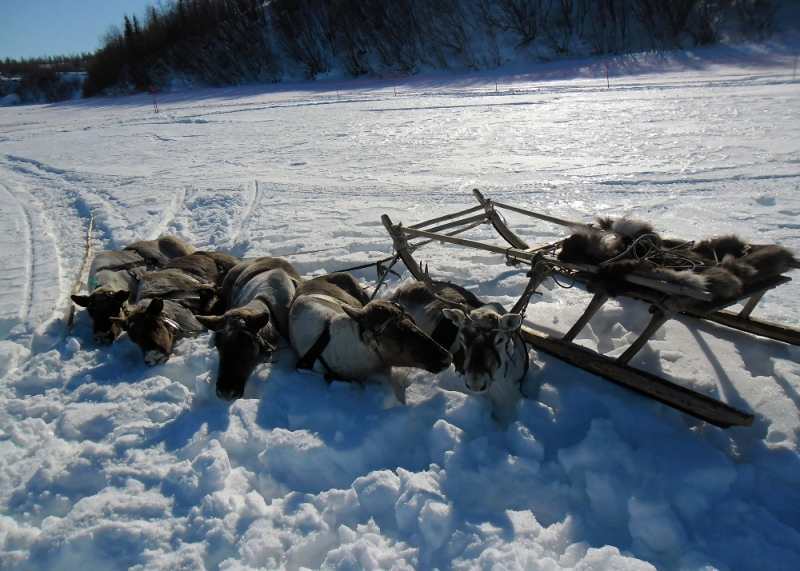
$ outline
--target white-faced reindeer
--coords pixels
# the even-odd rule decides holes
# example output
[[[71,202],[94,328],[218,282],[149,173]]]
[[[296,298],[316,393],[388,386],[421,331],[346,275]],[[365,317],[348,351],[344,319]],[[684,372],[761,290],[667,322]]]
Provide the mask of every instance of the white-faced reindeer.
[[[111,317],[122,318],[124,305],[135,302],[139,281],[148,271],[161,269],[172,259],[190,254],[196,251],[193,246],[174,236],[165,236],[156,240],[133,243],[122,250],[110,250],[99,252],[92,261],[88,277],[89,295],[72,295],[71,298],[75,304],[86,309],[93,322],[93,333],[96,344],[109,345],[122,333],[119,324],[111,321]]]
[[[208,329],[215,331],[214,341],[220,356],[216,385],[216,392],[219,397],[230,400],[242,397],[247,380],[260,359],[271,354],[280,336],[288,339],[289,308],[297,286],[303,280],[298,272],[286,261],[279,258],[263,257],[239,263],[227,275],[222,287],[228,310],[221,316],[197,316],[197,320]]]
[[[146,274],[141,278],[136,298],[136,305],[130,308],[126,317],[111,319],[129,333],[130,339],[139,346],[148,365],[157,365],[167,361],[176,340],[184,337],[196,336],[206,328],[194,317],[196,313],[209,313],[213,309],[225,305],[219,301],[219,290],[224,278],[225,269],[231,262],[226,257],[222,266],[218,263],[219,255],[197,252],[168,263],[163,270]]]
[[[415,282],[400,288],[391,299],[404,307],[416,320],[419,327],[451,352],[456,370],[464,376],[467,389],[478,394],[488,391],[501,392],[510,386],[516,387],[518,395],[523,380],[529,369],[529,358],[527,348],[520,334],[522,316],[517,313],[509,313],[499,304],[486,302],[464,288],[451,283],[430,280],[426,271],[425,282]]]
[[[398,399],[403,403],[405,389],[391,374],[390,369],[394,366],[413,367],[436,373],[446,369],[451,363],[451,354],[416,326],[413,318],[398,304],[387,301],[369,301],[355,279],[348,274],[334,273],[307,281],[299,286],[289,314],[289,329],[291,345],[300,357],[297,366],[324,374],[327,379],[355,380],[359,381],[376,374],[387,374]]]

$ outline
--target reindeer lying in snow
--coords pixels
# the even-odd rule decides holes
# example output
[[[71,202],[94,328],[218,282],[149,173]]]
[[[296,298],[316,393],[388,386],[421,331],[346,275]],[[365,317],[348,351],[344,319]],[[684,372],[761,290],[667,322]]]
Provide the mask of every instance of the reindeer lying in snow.
[[[521,384],[529,369],[529,357],[526,345],[519,332],[522,322],[522,315],[508,312],[498,303],[487,303],[466,289],[454,284],[428,280],[403,286],[392,296],[392,300],[403,306],[415,319],[419,327],[452,354],[456,371],[464,376],[467,389],[475,393],[487,392],[490,399],[497,405],[502,406],[505,401],[515,400],[521,395]]]
[[[127,317],[111,319],[127,332],[132,341],[140,347],[147,365],[156,365],[167,361],[176,340],[188,336],[195,336],[206,329],[195,317],[195,313],[209,313],[221,305],[218,294],[224,276],[225,268],[231,266],[235,258],[226,254],[197,252],[168,263],[163,270],[146,274],[141,278],[136,298],[136,305],[129,309]]]
[[[109,345],[122,333],[119,325],[111,321],[111,317],[121,317],[125,305],[135,301],[140,279],[149,271],[161,269],[172,259],[195,252],[195,248],[177,237],[166,236],[156,240],[133,243],[122,250],[111,250],[99,252],[92,261],[88,279],[90,295],[72,295],[71,298],[76,305],[86,308],[93,322],[94,341],[100,345]]]
[[[288,339],[289,307],[297,286],[302,280],[298,272],[287,261],[277,258],[264,257],[253,260],[241,262],[228,273],[222,287],[228,309],[222,316],[196,316],[197,321],[209,329],[215,331],[214,341],[220,356],[216,385],[216,392],[219,397],[230,400],[242,397],[247,380],[261,357],[271,354],[280,335]]]
[[[352,276],[342,273],[334,273],[304,282],[298,288],[289,313],[289,331],[291,344],[299,356],[298,367],[312,370],[324,374],[327,379],[360,380],[375,374],[387,374],[399,401],[404,402],[404,389],[390,373],[391,366],[399,366],[421,368],[433,373],[441,372],[450,365],[452,358],[448,351],[433,340],[416,326],[413,318],[398,304],[386,301],[370,301]]]
[[[586,286],[589,291],[595,293],[600,291],[616,296],[630,287],[623,279],[630,272],[710,292],[720,299],[737,299],[747,286],[779,275],[798,265],[798,261],[787,248],[776,245],[749,245],[733,234],[702,241],[696,244],[661,239],[647,222],[632,220],[624,217],[619,219],[597,218],[599,227],[582,227],[563,242],[558,258],[564,262],[598,264],[598,272]]]

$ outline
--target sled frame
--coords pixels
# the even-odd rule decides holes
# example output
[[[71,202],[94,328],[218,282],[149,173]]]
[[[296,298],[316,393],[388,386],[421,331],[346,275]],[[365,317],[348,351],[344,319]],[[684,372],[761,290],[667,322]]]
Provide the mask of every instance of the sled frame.
[[[619,357],[612,358],[573,343],[576,337],[610,298],[604,293],[595,294],[583,313],[566,334],[559,338],[526,326],[522,328],[523,338],[534,347],[608,380],[626,387],[704,421],[722,428],[753,425],[753,415],[651,373],[630,366],[629,362],[665,323],[678,314],[706,320],[741,331],[800,346],[800,329],[752,318],[751,314],[766,292],[791,280],[785,276],[778,276],[750,286],[736,299],[719,302],[708,292],[633,273],[625,276],[628,288],[620,295],[651,303],[652,318],[643,331]],[[471,208],[411,225],[393,224],[387,215],[382,215],[382,221],[393,242],[396,253],[416,279],[424,282],[425,274],[412,254],[420,245],[434,240],[504,255],[508,265],[523,264],[530,269],[531,282],[513,311],[523,309],[532,293],[548,277],[560,277],[582,283],[588,282],[598,270],[598,266],[563,262],[557,259],[556,254],[563,239],[533,247],[509,229],[498,209],[502,209],[573,229],[592,225],[559,218],[487,199],[475,188],[473,193],[479,204]],[[498,245],[460,238],[455,235],[482,224],[491,224],[508,245]],[[725,309],[740,302],[745,302],[744,308],[736,314]],[[413,245],[408,241],[419,237],[425,241]]]

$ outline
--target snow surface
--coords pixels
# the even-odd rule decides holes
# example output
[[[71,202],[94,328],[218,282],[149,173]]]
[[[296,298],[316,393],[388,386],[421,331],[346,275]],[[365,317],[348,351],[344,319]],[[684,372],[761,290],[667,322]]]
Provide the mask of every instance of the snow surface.
[[[94,345],[88,315],[79,309],[71,334],[64,334],[70,297],[83,265],[88,218],[95,214],[94,251],[170,232],[200,247],[244,256],[285,255],[306,277],[375,260],[392,253],[380,216],[409,224],[474,205],[472,187],[495,199],[570,219],[589,221],[596,214],[647,218],[663,234],[699,239],[734,231],[754,242],[783,244],[800,253],[800,82],[795,80],[795,56],[763,45],[667,57],[615,59],[608,89],[602,60],[519,70],[519,74],[438,76],[180,91],[158,94],[158,115],[149,95],[0,109],[0,229],[4,236],[0,278],[0,569],[621,569],[800,569],[800,349],[682,317],[668,324],[631,363],[756,414],[753,427],[720,430],[535,351],[526,387],[539,390],[535,399],[520,399],[505,420],[494,419],[487,399],[463,393],[452,369],[437,376],[408,369],[408,405],[399,405],[387,384],[350,385],[295,371],[292,350],[283,347],[249,379],[244,398],[231,404],[216,398],[213,386],[218,357],[209,334],[180,342],[169,363],[150,368],[126,337],[107,348]],[[433,244],[418,251],[434,277],[462,283],[488,299],[510,306],[525,284],[524,271],[504,266],[502,256]],[[649,316],[644,302],[609,302],[577,340],[613,356],[643,328]],[[527,321],[548,332],[565,332],[582,311],[590,295],[549,283],[528,309]],[[756,315],[793,326],[800,325],[799,287],[792,282],[766,295]],[[508,224],[532,244],[562,237],[562,229],[509,213]],[[366,285],[375,281],[374,269],[355,273]],[[499,241],[483,226],[470,236]]]

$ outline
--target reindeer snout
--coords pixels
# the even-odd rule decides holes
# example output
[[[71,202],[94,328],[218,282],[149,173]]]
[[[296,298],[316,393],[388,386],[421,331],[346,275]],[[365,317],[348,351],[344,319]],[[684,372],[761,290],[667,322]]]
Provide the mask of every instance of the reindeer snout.
[[[466,385],[469,390],[474,393],[482,393],[488,390],[491,379],[488,375],[479,374],[481,375],[468,375],[466,381]]]
[[[231,387],[220,387],[218,384],[216,388],[216,393],[219,398],[226,400],[234,400],[242,397],[243,393],[243,390]]]
[[[147,365],[152,366],[164,363],[168,360],[168,356],[162,352],[157,350],[149,350],[144,354],[144,358]]]
[[[95,342],[99,345],[108,345],[112,344],[114,340],[114,335],[110,332],[105,332],[99,331],[94,333],[94,338]]]

